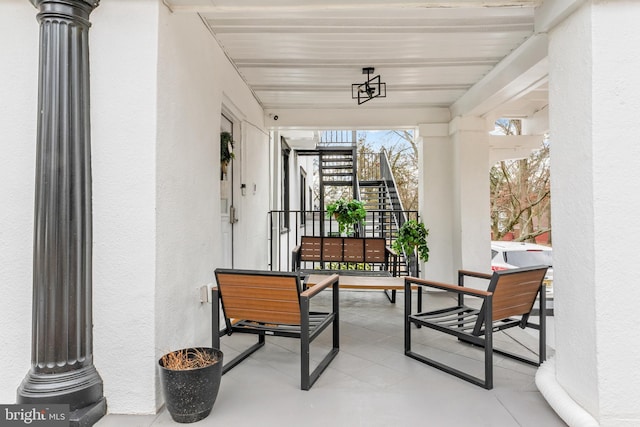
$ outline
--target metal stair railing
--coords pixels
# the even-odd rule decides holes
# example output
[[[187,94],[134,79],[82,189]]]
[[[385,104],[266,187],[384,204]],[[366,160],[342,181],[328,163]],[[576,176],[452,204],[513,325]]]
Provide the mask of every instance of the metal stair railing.
[[[381,176],[387,191],[386,192],[389,204],[392,208],[393,215],[398,229],[407,221],[402,202],[397,191],[397,186],[388,158],[386,150],[383,148],[380,154],[380,166]],[[393,193],[396,197],[391,197]]]
[[[408,219],[397,190],[397,187],[394,175],[389,162],[386,150],[383,148],[380,154],[380,162],[381,176],[386,189],[386,194],[393,218],[396,228],[396,232],[401,228]],[[404,259],[404,264],[407,270],[406,273],[411,274],[408,263],[410,255],[415,256],[412,254],[408,254],[403,251],[402,255]],[[419,263],[415,263],[415,275],[419,278]]]

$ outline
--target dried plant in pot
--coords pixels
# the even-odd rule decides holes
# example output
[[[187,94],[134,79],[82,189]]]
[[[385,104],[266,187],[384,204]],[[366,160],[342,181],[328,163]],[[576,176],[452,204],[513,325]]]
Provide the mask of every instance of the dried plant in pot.
[[[210,413],[216,400],[222,376],[223,354],[220,350],[207,347],[193,347],[170,352],[162,356],[159,361],[161,383],[166,406],[173,420],[180,423],[189,423],[198,421],[207,417]]]

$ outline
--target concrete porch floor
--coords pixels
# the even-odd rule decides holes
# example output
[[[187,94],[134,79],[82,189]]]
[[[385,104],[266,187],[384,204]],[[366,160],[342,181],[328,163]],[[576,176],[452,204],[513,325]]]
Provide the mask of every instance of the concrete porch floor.
[[[566,425],[549,406],[535,386],[534,377],[537,368],[494,355],[494,390],[486,390],[409,358],[403,354],[403,294],[399,293],[397,304],[390,304],[381,291],[340,291],[340,352],[309,392],[300,390],[298,340],[267,336],[266,346],[223,376],[219,393],[212,412],[207,418],[191,425],[206,426],[232,425],[291,426],[407,426],[416,424],[434,426],[461,426],[474,425],[495,427],[558,426]],[[482,372],[482,350],[458,342],[455,338],[422,328],[413,330],[413,349],[429,352],[432,357],[442,357],[460,369],[469,370],[479,376]],[[97,423],[98,427],[139,427],[176,425],[164,407],[158,414],[137,416],[109,414]],[[536,349],[537,337],[516,327],[507,333],[494,333],[494,341],[505,348],[531,355],[527,348]],[[225,361],[230,359],[248,344],[255,341],[254,337],[236,335],[221,338]],[[427,293],[425,297],[425,306],[430,309],[455,303],[452,297],[444,293]],[[330,328],[312,344],[311,355],[316,361],[330,345]],[[548,317],[548,356],[553,355],[553,317]],[[330,303],[330,295],[326,291],[314,298],[317,310]]]

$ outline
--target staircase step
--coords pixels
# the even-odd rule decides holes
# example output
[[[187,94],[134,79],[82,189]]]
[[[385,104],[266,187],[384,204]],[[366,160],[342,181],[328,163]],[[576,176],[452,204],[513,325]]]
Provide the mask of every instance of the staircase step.
[[[345,171],[351,171],[352,174],[353,170],[353,167],[351,166],[323,166],[322,169],[324,171],[338,170]]]
[[[326,174],[323,174],[324,179],[325,178],[330,177],[350,177],[354,174],[350,173],[330,173]]]

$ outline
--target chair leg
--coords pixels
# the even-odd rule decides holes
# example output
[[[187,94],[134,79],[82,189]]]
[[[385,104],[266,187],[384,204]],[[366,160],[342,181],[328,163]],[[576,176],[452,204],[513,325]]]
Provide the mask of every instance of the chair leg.
[[[384,290],[385,295],[392,304],[395,304],[396,302],[396,290],[391,290],[391,294],[389,294],[389,290],[384,289],[386,290]]]
[[[485,367],[484,374],[484,378],[477,377],[432,359],[426,357],[411,350],[411,323],[412,323],[408,314],[405,317],[405,355],[418,361],[426,364],[447,373],[486,389],[493,389],[493,351],[492,346],[480,342],[481,340],[476,337],[476,342],[468,342],[477,345],[484,346]],[[489,333],[489,342],[491,342],[491,333]],[[410,301],[405,300],[405,304],[410,304]],[[410,306],[405,309],[410,309]],[[419,323],[415,321],[416,325]]]
[[[492,328],[487,326],[485,334],[484,352],[485,364],[485,374],[484,387],[488,390],[493,389],[493,345]]]
[[[229,362],[223,366],[222,372],[222,376],[223,375],[230,370],[236,366],[256,351],[260,348],[264,346],[265,342],[265,334],[259,334],[257,343],[256,343],[237,356]]]
[[[334,291],[334,312],[331,319],[333,326],[332,330],[333,340],[332,349],[328,352],[312,372],[310,372],[310,345],[309,304],[308,298],[301,298],[301,329],[300,342],[301,364],[301,390],[309,390],[339,352],[339,328],[338,299],[337,285]],[[325,323],[317,328],[314,337],[329,324]]]
[[[539,333],[539,363],[542,364],[546,359],[546,297],[546,287],[542,285],[539,292],[540,309],[539,324],[538,335]]]
[[[309,367],[310,352],[309,327],[309,302],[307,298],[301,298],[301,327],[300,346],[301,368],[301,390],[309,390],[311,386],[310,382]]]
[[[404,341],[405,355],[409,355],[411,351],[411,323],[409,319],[411,312],[411,304],[412,306],[411,298],[411,294],[410,289],[408,293],[405,290],[405,298],[404,321]]]

